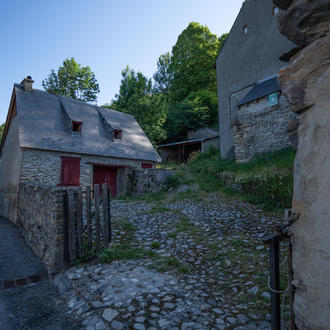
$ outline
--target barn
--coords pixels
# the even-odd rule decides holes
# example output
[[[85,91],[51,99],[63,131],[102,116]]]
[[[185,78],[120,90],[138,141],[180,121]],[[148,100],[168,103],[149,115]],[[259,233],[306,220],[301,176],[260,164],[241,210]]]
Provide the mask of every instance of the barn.
[[[33,81],[29,75],[19,84],[15,84],[13,90],[3,136],[0,146],[1,155],[0,174],[0,215],[16,223],[17,198],[19,191],[19,183],[28,182],[57,186],[90,186],[94,184],[109,183],[112,197],[126,194],[130,188],[129,175],[133,169],[142,168],[150,168],[162,160],[139,125],[131,115],[86,103],[33,88]]]

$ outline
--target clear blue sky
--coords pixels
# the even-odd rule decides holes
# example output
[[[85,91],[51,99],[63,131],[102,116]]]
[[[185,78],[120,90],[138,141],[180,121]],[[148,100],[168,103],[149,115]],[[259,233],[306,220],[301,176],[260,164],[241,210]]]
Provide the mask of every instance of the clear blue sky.
[[[0,124],[5,122],[14,81],[18,83],[27,75],[31,75],[35,82],[34,87],[42,88],[41,81],[47,77],[51,69],[57,69],[66,58],[73,57],[84,66],[89,65],[95,74],[100,86],[97,103],[101,105],[110,101],[118,91],[121,77],[121,70],[127,65],[149,77],[155,72],[158,57],[172,48],[183,29],[193,20],[209,27],[211,31],[219,36],[229,31],[241,7],[242,0],[93,0],[28,0],[2,0],[0,4],[0,50],[1,66],[0,93]]]

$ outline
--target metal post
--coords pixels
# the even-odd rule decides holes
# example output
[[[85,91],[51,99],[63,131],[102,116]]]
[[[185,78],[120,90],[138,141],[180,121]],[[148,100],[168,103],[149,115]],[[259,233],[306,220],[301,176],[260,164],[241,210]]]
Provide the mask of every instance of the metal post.
[[[269,247],[270,249],[270,288],[275,291],[271,291],[271,322],[272,330],[280,330],[281,327],[280,322],[281,311],[280,310],[280,281],[279,258],[279,240],[275,238],[271,243]]]

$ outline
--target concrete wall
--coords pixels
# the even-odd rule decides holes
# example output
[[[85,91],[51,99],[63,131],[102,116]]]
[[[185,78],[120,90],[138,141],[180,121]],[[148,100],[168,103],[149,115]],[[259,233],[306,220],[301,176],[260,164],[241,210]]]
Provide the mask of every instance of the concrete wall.
[[[54,272],[61,270],[64,266],[64,225],[63,202],[63,196],[64,188],[60,187],[42,185],[30,183],[22,183],[19,188],[18,209],[18,219],[20,223],[21,230],[27,243],[43,263],[47,267],[49,271]]]
[[[21,182],[31,182],[48,185],[57,185],[60,183],[61,167],[61,156],[81,157],[80,166],[80,186],[89,186],[93,184],[93,165],[89,163],[94,163],[118,165],[127,165],[133,168],[141,168],[142,161],[125,159],[119,159],[115,158],[65,153],[49,151],[44,151],[32,149],[24,149],[23,154],[21,172]],[[131,190],[128,176],[131,170],[128,168],[124,169],[122,168],[117,171],[117,196],[124,195]]]
[[[279,104],[275,106],[271,107],[268,104],[268,98],[265,97],[257,102],[251,103],[247,106],[242,106],[238,112],[237,118],[233,125],[233,129],[235,153],[235,159],[239,162],[244,162],[250,160],[255,154],[260,153],[278,150],[285,147],[292,146],[287,131],[287,123],[297,116],[291,111],[284,95],[279,98]]]
[[[218,95],[219,97],[219,117],[220,139],[221,154],[223,158],[234,157],[234,143],[232,129],[232,122],[235,118],[237,114],[236,105],[239,101],[249,90],[253,84],[260,80],[273,75],[277,73],[286,63],[280,61],[279,57],[293,48],[293,44],[280,34],[277,24],[277,17],[272,15],[273,3],[269,0],[248,0],[243,4],[240,12],[231,30],[228,38],[216,62],[217,68]],[[247,34],[243,34],[243,26],[247,25],[248,30]]]
[[[19,145],[18,120],[17,116],[12,120],[2,151],[0,169],[0,216],[9,219],[12,223],[17,223],[17,198],[20,173],[20,169],[22,154]]]

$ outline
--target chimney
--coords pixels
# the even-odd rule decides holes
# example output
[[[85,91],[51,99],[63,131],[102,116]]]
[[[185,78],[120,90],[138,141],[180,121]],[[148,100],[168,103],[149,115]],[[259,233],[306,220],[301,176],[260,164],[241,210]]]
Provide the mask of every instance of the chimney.
[[[32,86],[34,82],[35,81],[33,81],[31,76],[27,76],[27,77],[23,79],[24,80],[20,83],[21,87],[22,85],[24,89],[26,92],[31,92],[32,90]]]

